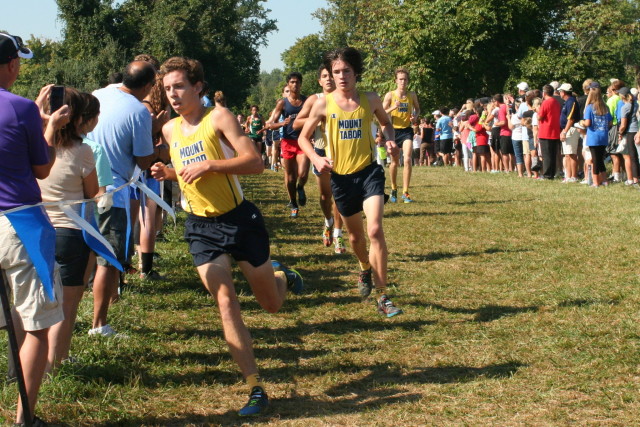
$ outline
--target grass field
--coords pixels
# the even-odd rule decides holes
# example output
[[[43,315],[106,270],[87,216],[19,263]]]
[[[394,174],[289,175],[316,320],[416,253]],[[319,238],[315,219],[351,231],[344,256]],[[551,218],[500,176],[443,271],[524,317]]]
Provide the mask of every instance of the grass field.
[[[640,191],[619,185],[598,189],[518,178],[512,174],[470,174],[454,168],[416,168],[411,194],[417,203],[386,205],[384,226],[389,248],[391,297],[406,313],[388,320],[377,314],[373,302],[361,303],[356,287],[357,263],[351,251],[341,256],[322,246],[320,236],[322,223],[314,181],[308,184],[310,201],[297,220],[287,218],[281,172],[243,178],[246,198],[255,201],[265,215],[272,240],[272,257],[297,267],[307,281],[308,293],[290,297],[279,314],[269,315],[258,307],[241,275],[236,276],[246,323],[251,329],[261,373],[266,380],[273,407],[268,415],[250,423],[288,425],[639,425],[640,403],[640,294],[639,265]],[[214,304],[202,289],[181,234],[180,220],[178,228],[169,227],[167,242],[159,243],[159,270],[172,280],[160,283],[141,283],[132,278],[133,286],[110,311],[111,324],[130,339],[97,339],[86,336],[91,320],[92,300],[88,294],[81,306],[72,352],[80,363],[66,366],[44,384],[37,413],[48,422],[69,425],[232,425],[244,423],[235,413],[246,401],[248,391],[228,353]],[[3,384],[0,389],[0,420],[11,421],[15,408],[16,386]],[[0,376],[6,371],[6,351],[0,353]],[[0,334],[0,348],[6,349],[6,334]]]

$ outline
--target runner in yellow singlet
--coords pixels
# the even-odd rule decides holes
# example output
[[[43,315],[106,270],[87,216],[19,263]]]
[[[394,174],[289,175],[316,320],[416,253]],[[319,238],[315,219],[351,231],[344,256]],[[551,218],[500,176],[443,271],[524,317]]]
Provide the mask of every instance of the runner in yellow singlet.
[[[258,372],[249,331],[243,321],[231,274],[231,258],[235,259],[248,282],[257,301],[266,310],[274,314],[282,306],[288,286],[294,293],[302,292],[303,282],[298,273],[270,260],[268,235],[262,215],[255,205],[245,199],[236,174],[260,174],[264,168],[263,162],[252,141],[245,135],[233,114],[226,107],[207,108],[201,105],[199,96],[204,79],[203,67],[198,61],[174,56],[161,66],[164,88],[171,105],[180,116],[163,126],[163,139],[168,143],[174,169],[157,162],[151,169],[155,179],[162,180],[169,179],[178,181],[183,194],[182,206],[188,215],[185,225],[185,237],[198,272],[205,287],[217,301],[225,337],[234,360],[238,365],[251,390],[249,401],[239,412],[241,417],[262,414],[268,406],[268,398]]]
[[[342,219],[333,200],[331,192],[330,173],[321,173],[316,170],[314,165],[313,170],[320,192],[320,205],[324,215],[323,244],[329,248],[333,242],[335,246],[334,251],[338,255],[346,252],[342,231]],[[323,92],[308,97],[302,109],[295,119],[293,126],[294,130],[301,130],[308,116],[315,101],[327,95],[335,90],[335,84],[329,72],[323,64],[318,68],[318,84],[322,87]],[[324,124],[316,126],[313,139],[314,149],[317,154],[323,157],[326,156],[326,140]]]
[[[397,154],[398,149],[394,140],[393,127],[378,95],[371,92],[359,92],[356,87],[356,81],[363,71],[361,54],[353,48],[344,48],[327,53],[324,62],[334,79],[337,90],[316,100],[299,138],[299,145],[320,173],[331,172],[331,187],[335,202],[349,232],[349,241],[359,261],[361,270],[358,285],[362,298],[368,298],[373,288],[372,275],[378,296],[376,305],[380,314],[390,317],[403,313],[387,297],[387,263],[388,253],[382,223],[384,207],[384,170],[376,161],[377,148],[372,130],[373,118],[377,117],[383,133],[387,150],[391,154]],[[322,157],[314,151],[311,139],[317,125],[325,122],[327,141],[327,157]],[[367,229],[365,233],[362,216],[363,210],[367,220]],[[370,241],[370,250],[367,252],[367,235]]]
[[[404,203],[409,203],[413,202],[408,192],[410,183],[412,168],[412,141],[413,137],[412,118],[420,116],[420,109],[417,97],[415,92],[407,91],[407,87],[409,82],[409,72],[403,68],[398,68],[395,72],[395,79],[397,87],[394,91],[389,92],[384,96],[383,106],[386,112],[390,114],[395,132],[395,142],[403,150],[403,191],[402,198]],[[397,173],[399,165],[399,156],[392,156],[389,170],[391,181],[391,195],[389,201],[393,203],[397,202]]]

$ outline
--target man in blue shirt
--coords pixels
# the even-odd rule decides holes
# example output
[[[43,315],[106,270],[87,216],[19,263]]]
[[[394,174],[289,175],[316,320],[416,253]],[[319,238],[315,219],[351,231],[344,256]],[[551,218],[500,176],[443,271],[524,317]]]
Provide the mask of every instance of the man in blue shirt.
[[[154,148],[152,140],[152,121],[150,113],[141,102],[147,95],[155,83],[155,70],[151,64],[143,61],[134,61],[125,68],[122,87],[109,87],[97,90],[93,94],[99,99],[101,112],[98,125],[87,137],[102,145],[111,165],[114,184],[107,187],[107,191],[119,187],[131,179],[137,166],[144,171],[158,158],[158,148]],[[93,285],[94,301],[93,327],[89,331],[90,335],[110,336],[116,333],[107,322],[107,314],[110,302],[116,296],[120,272],[103,258],[98,257],[98,264]],[[129,220],[127,213],[127,206],[130,202],[129,193],[126,189],[113,194],[113,208],[99,216],[100,231],[112,245],[119,262],[125,266],[128,258],[127,249],[127,224]]]
[[[449,108],[444,108],[440,110],[442,116],[438,120],[436,124],[436,130],[440,135],[440,150],[445,166],[450,164],[451,153],[453,152],[453,126],[451,117],[449,117]]]

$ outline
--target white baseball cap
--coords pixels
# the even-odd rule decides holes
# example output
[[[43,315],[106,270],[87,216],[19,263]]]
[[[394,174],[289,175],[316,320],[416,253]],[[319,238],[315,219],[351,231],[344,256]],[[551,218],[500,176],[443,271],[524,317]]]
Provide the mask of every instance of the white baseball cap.
[[[522,91],[528,91],[529,89],[529,85],[525,82],[520,82],[517,86],[518,89]]]
[[[572,88],[571,84],[567,83],[563,83],[558,89],[559,90],[567,92],[572,92]]]

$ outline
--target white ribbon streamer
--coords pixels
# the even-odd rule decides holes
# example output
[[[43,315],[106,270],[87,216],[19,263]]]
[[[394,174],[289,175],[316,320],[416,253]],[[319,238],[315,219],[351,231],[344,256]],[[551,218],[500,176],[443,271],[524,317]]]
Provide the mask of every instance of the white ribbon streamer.
[[[132,186],[140,189],[145,195],[151,199],[159,206],[163,209],[173,218],[174,222],[176,221],[175,211],[161,198],[152,190],[144,183],[140,181],[132,182]]]
[[[117,257],[112,246],[92,225],[79,215],[74,209],[69,206],[61,205],[60,209],[79,226],[106,247],[115,259],[117,259]]]

